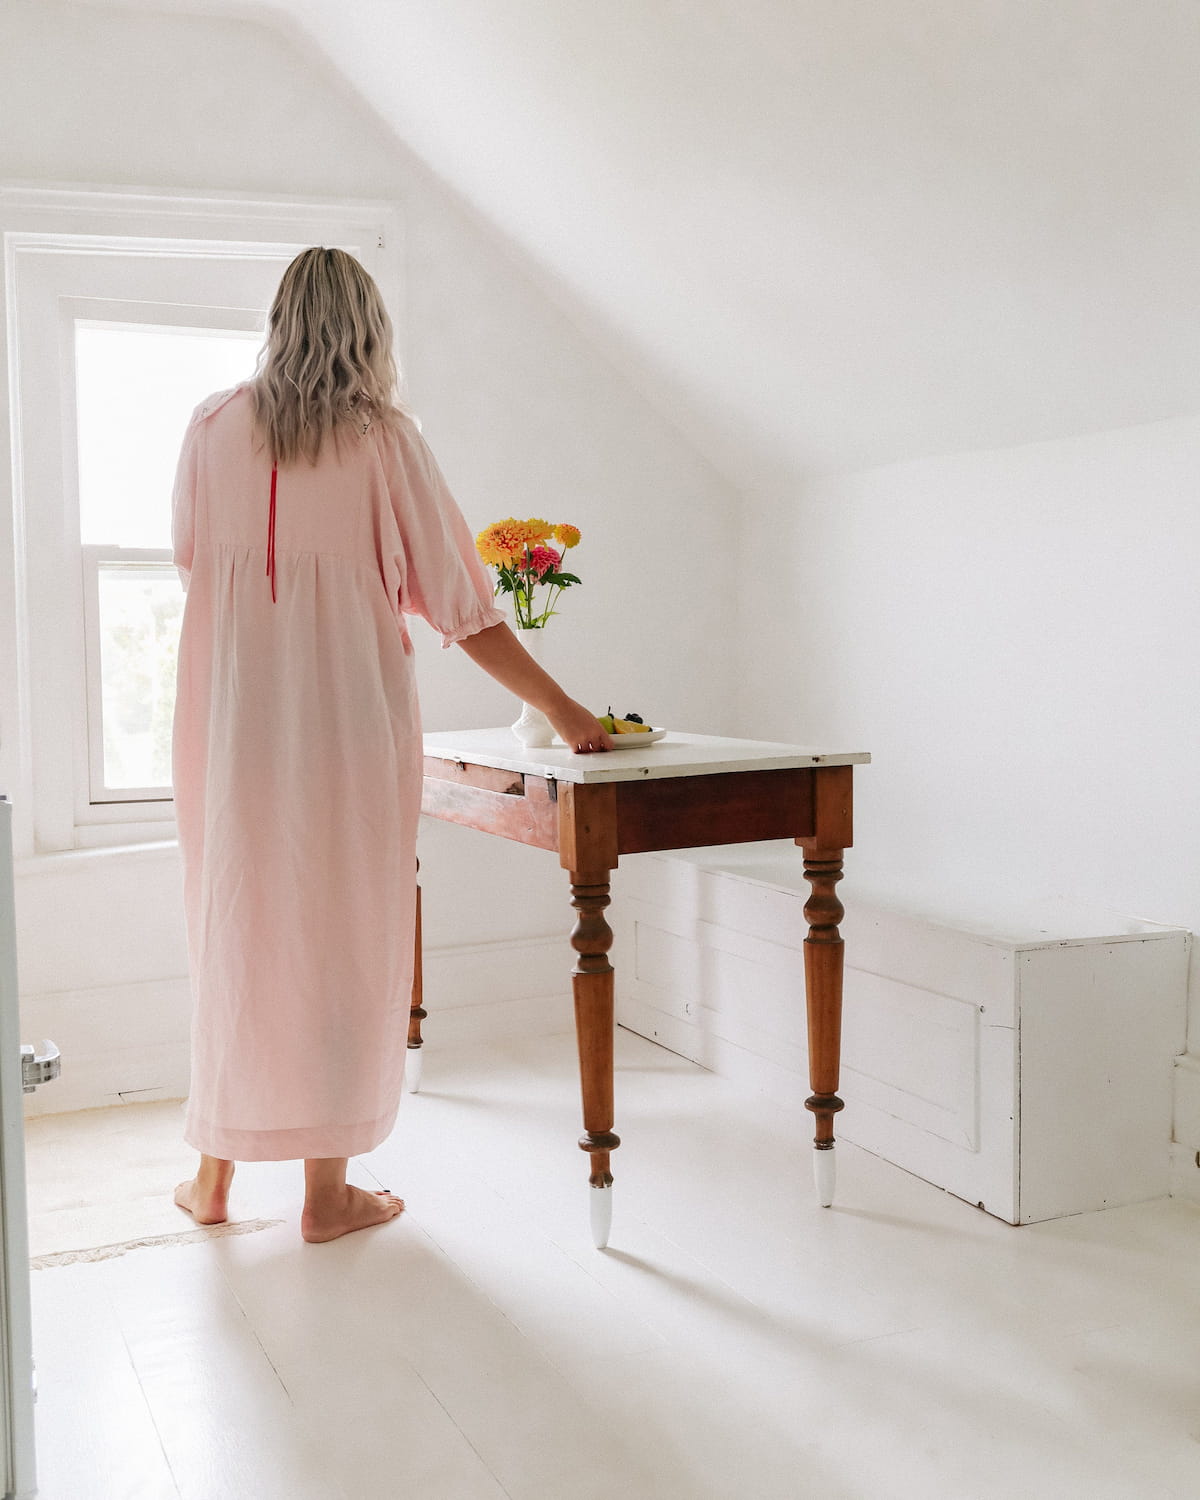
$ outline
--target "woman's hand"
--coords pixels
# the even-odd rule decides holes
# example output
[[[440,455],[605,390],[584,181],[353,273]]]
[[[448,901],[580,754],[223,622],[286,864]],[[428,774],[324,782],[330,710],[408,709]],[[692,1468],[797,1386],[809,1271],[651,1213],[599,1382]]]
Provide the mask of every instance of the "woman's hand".
[[[610,750],[613,742],[589,710],[567,696],[557,682],[536,663],[506,624],[502,623],[484,629],[458,642],[466,655],[503,686],[525,702],[542,711],[568,748],[579,753]]]
[[[546,711],[550,723],[567,748],[577,753],[586,753],[611,750],[612,746],[610,737],[597,720],[584,706],[568,698],[558,711]]]

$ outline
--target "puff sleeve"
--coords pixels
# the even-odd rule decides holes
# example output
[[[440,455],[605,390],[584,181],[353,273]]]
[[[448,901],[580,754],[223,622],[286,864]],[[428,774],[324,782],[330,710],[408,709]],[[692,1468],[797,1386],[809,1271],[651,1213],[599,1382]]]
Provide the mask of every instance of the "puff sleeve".
[[[400,573],[399,603],[402,612],[419,615],[442,636],[442,647],[449,647],[467,637],[504,621],[505,615],[495,606],[493,584],[477,553],[471,533],[427,444],[413,422],[405,417],[395,431],[384,435],[384,462],[390,500],[400,540],[401,555],[395,559]]]

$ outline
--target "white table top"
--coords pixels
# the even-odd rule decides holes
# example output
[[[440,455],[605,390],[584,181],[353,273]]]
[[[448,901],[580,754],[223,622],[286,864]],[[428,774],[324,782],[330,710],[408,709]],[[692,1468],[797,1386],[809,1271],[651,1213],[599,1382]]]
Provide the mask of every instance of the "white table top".
[[[653,745],[579,755],[560,744],[546,749],[527,749],[518,742],[510,729],[506,727],[477,730],[443,731],[424,735],[425,756],[473,764],[572,783],[589,784],[735,772],[870,763],[870,754],[859,751],[841,751],[671,731]]]

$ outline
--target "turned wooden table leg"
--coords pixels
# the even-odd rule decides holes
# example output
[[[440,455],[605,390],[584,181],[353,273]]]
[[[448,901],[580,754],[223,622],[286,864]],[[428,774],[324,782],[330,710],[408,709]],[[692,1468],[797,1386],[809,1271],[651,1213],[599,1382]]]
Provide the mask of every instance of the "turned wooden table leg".
[[[818,1198],[823,1207],[833,1203],[835,1183],[833,1115],[844,1107],[836,1092],[839,1085],[844,946],[838,925],[845,913],[835,888],[843,873],[843,850],[819,850],[806,843],[804,847],[805,876],[813,889],[804,911],[809,930],[804,946],[811,1096],[805,1105],[816,1117],[814,1168]]]
[[[423,966],[421,908],[422,892],[418,881],[415,899],[414,974],[411,998],[405,1077],[408,1090],[413,1093],[419,1092],[422,1078],[423,1063],[421,1024],[428,1014],[423,1007]]]
[[[614,1132],[614,975],[608,956],[614,936],[604,914],[610,900],[609,871],[571,871],[572,905],[579,915],[570,939],[578,957],[572,975],[582,1097],[584,1132],[578,1144],[590,1157],[591,1213],[593,1239],[599,1249],[607,1245],[611,1223],[611,1153],[621,1142]]]
[[[612,1199],[611,1153],[621,1142],[614,1132],[614,974],[608,955],[614,936],[604,914],[610,902],[610,876],[618,864],[616,785],[565,784],[557,786],[559,860],[571,880],[572,904],[579,916],[570,939],[577,955],[572,977],[585,1133],[578,1144],[590,1157],[589,1195],[592,1236],[597,1249],[607,1247],[611,1227]]]

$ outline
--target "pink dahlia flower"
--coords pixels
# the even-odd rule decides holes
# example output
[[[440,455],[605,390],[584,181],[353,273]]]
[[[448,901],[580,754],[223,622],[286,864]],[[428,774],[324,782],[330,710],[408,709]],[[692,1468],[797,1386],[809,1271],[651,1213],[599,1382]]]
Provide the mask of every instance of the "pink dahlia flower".
[[[539,545],[531,549],[529,556],[529,568],[540,578],[548,571],[556,570],[561,560],[561,554],[553,548]]]

